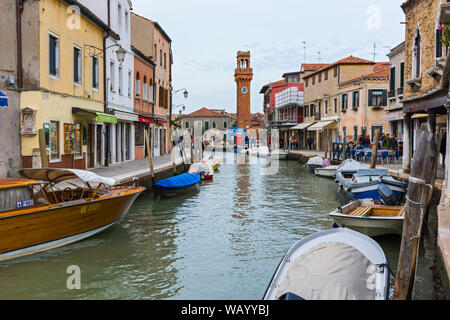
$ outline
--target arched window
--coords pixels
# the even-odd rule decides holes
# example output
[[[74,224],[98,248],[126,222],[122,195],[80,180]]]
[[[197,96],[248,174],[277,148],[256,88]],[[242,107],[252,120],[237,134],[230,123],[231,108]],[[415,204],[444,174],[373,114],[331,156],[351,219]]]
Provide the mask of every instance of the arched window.
[[[416,78],[420,78],[421,74],[421,38],[420,31],[421,30],[417,29],[416,34],[414,40],[413,50],[412,61],[413,77]]]
[[[150,79],[149,82],[149,99],[148,99],[150,102],[154,102],[154,86],[153,79]]]
[[[136,81],[135,86],[136,96],[140,96],[140,78],[139,71],[136,75]]]
[[[147,78],[148,77],[144,76],[143,85],[143,99],[146,100],[147,100],[148,96],[147,95],[147,89],[148,91],[147,84]]]

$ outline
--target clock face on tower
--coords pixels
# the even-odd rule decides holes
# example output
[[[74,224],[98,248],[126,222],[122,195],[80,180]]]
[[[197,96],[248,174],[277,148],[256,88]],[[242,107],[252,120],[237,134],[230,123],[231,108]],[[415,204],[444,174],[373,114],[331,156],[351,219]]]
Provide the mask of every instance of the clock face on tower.
[[[249,91],[248,90],[246,87],[243,87],[241,90],[242,93],[245,94]]]

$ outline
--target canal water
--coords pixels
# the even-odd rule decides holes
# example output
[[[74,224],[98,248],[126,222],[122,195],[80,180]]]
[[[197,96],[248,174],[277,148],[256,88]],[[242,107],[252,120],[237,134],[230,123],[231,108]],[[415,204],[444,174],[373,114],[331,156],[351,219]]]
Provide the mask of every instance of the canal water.
[[[231,163],[222,164],[213,181],[200,186],[198,191],[184,196],[168,199],[159,199],[151,193],[144,194],[135,203],[121,223],[91,238],[65,247],[19,259],[0,263],[0,299],[209,299],[244,299],[257,300],[261,299],[282,257],[295,242],[306,236],[333,227],[328,212],[347,202],[337,191],[337,184],[332,180],[316,177],[295,161],[281,161],[277,174],[266,176],[267,170],[256,159],[253,164],[237,164],[235,158]],[[426,231],[424,244],[421,249],[414,299],[433,299],[432,275],[429,267],[433,264],[434,252],[432,232]],[[379,240],[394,270],[397,264],[401,237],[387,237]],[[69,266],[78,266],[81,271],[81,290],[68,290],[67,283]],[[435,221],[435,213],[431,212],[431,220]],[[426,230],[433,229],[433,223]]]

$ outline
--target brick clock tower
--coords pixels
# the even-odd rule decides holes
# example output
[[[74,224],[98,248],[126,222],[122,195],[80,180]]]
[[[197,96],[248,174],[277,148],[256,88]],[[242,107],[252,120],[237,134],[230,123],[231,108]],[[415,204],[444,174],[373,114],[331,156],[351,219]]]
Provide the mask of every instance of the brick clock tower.
[[[237,54],[237,67],[235,71],[235,79],[237,86],[237,121],[236,125],[240,128],[246,129],[251,126],[251,93],[250,89],[253,76],[253,71],[250,67],[250,52],[243,52],[239,51]]]

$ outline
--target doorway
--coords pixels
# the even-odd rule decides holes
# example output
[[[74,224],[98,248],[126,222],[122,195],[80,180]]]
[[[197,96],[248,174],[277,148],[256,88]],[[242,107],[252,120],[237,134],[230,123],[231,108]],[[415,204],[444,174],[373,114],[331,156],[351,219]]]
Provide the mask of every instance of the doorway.
[[[96,164],[97,166],[101,166],[102,164],[102,142],[103,126],[101,125],[96,125]]]

